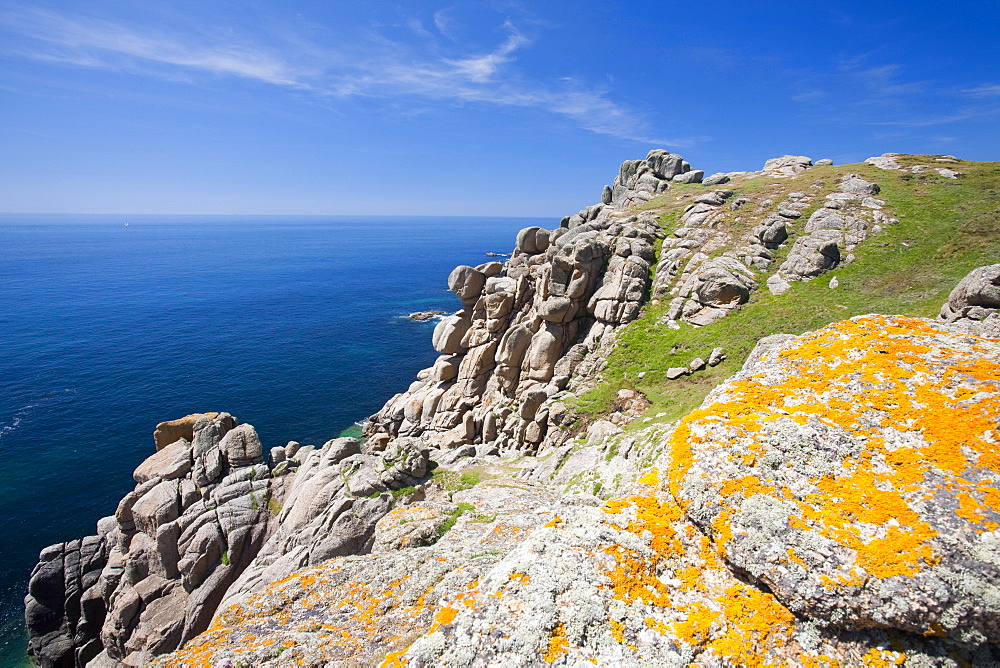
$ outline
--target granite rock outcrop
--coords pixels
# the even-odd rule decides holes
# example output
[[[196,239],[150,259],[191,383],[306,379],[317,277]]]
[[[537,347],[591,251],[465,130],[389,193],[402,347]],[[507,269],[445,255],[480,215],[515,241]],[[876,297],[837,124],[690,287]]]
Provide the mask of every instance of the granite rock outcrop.
[[[896,155],[839,170],[804,156],[775,157],[759,171],[704,175],[674,153],[654,149],[645,159],[625,162],[599,202],[563,219],[557,228],[527,227],[517,234],[510,260],[455,268],[446,281],[462,308],[438,320],[431,339],[438,358],[364,425],[365,442],[341,437],[318,447],[293,442],[265,451],[253,428],[224,413],[196,414],[157,425],[156,451],[135,470],[136,487],[90,537],[44,549],[26,600],[32,654],[43,665],[520,665],[556,664],[654,665],[861,664],[986,665],[1000,661],[1000,499],[995,424],[1000,414],[1000,264],[975,270],[955,288],[937,321],[887,316],[858,316],[803,335],[765,336],[738,373],[711,391],[702,406],[678,422],[652,415],[653,394],[617,387],[605,415],[578,414],[573,399],[598,383],[625,327],[655,307],[646,324],[699,331],[759,300],[762,287],[779,296],[852,262],[870,238],[898,223],[875,175],[913,162]],[[665,383],[719,383],[728,351],[708,341],[662,369]]]
[[[393,506],[392,489],[412,484],[424,476],[428,462],[426,452],[398,440],[386,452],[362,454],[357,439],[334,439],[320,448],[295,444],[272,449],[268,463],[255,429],[225,413],[198,414],[159,425],[156,434],[170,433],[163,425],[180,425],[192,435],[160,448],[135,469],[136,488],[122,499],[114,515],[99,521],[97,535],[45,548],[31,576],[26,604],[26,619],[31,638],[29,652],[42,666],[105,665],[143,666],[155,656],[172,651],[206,629],[222,602],[236,599],[300,568],[340,555],[366,553],[372,546],[376,524]]]
[[[542,475],[530,481],[496,478],[450,498],[469,509],[434,545],[411,547],[384,540],[381,554],[341,558],[301,571],[221,613],[210,631],[156,665],[232,662],[274,667],[328,661],[404,666],[529,665],[591,663],[602,665],[910,665],[991,665],[1000,659],[996,620],[1000,518],[994,500],[1000,481],[993,426],[1000,415],[1000,344],[957,327],[914,318],[864,315],[800,336],[769,336],[749,358],[742,372],[714,390],[702,406],[674,426],[653,426],[630,437],[657,452],[643,473],[605,502],[585,493],[553,494]],[[449,502],[428,500],[386,516],[378,530],[387,534],[410,516],[419,524],[449,512]]]

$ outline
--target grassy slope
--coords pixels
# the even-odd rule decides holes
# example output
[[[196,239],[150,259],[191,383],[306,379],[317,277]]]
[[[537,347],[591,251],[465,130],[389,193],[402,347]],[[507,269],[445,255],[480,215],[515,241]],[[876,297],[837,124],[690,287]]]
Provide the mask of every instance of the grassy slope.
[[[775,333],[803,333],[835,321],[871,312],[934,317],[956,283],[974,267],[1000,262],[1000,163],[934,163],[934,156],[905,156],[900,163],[950,167],[964,173],[957,180],[945,179],[934,172],[917,174],[879,169],[865,163],[813,168],[791,179],[757,179],[731,187],[738,195],[766,196],[779,203],[789,191],[810,191],[809,186],[822,179],[824,186],[795,228],[800,231],[808,215],[823,202],[822,194],[833,191],[837,177],[851,171],[880,184],[886,212],[900,221],[861,244],[854,252],[856,260],[812,281],[796,284],[783,296],[772,296],[764,286],[767,274],[757,276],[762,286],[740,310],[705,328],[683,324],[678,331],[657,323],[667,310],[667,304],[649,304],[642,317],[619,333],[619,344],[611,356],[601,385],[572,402],[579,411],[593,414],[609,412],[616,391],[624,387],[640,390],[654,403],[647,415],[664,414],[662,421],[677,419],[699,405],[710,390],[739,369],[759,338]],[[665,228],[670,230],[689,198],[678,201],[679,195],[706,192],[710,187],[690,185],[675,189],[642,208],[658,210]],[[665,379],[668,367],[684,366],[697,355],[705,358],[717,346],[724,349],[729,359],[717,366],[674,381]],[[795,236],[780,251],[769,272],[774,272],[786,256]],[[747,222],[732,221],[734,236]],[[836,289],[828,287],[833,276],[840,282]]]

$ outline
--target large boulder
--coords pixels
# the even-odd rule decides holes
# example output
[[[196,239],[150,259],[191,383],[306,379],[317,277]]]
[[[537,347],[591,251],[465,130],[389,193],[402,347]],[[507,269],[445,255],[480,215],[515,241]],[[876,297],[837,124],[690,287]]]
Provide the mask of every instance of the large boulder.
[[[664,180],[670,180],[676,175],[685,171],[684,166],[684,161],[682,156],[674,154],[662,149],[654,149],[649,152],[645,159],[646,164],[650,167],[655,175]]]
[[[229,431],[221,440],[219,446],[232,466],[245,466],[260,463],[262,459],[262,445],[254,428],[248,424],[243,424]]]
[[[780,266],[779,270],[782,275],[797,280],[805,280],[816,277],[833,269],[839,265],[841,258],[839,243],[842,237],[841,232],[834,230],[818,230],[808,236],[800,237],[793,245],[785,262]]]
[[[769,159],[765,162],[762,172],[774,176],[792,176],[803,171],[812,165],[812,159],[806,156],[784,155],[780,157]]]
[[[956,334],[930,320],[866,315],[827,327],[752,356],[746,370],[712,392],[702,408],[688,416],[672,437],[670,486],[690,519],[711,536],[732,566],[768,587],[782,603],[797,614],[842,629],[884,628],[947,637],[965,643],[1000,642],[1000,468],[994,438],[1000,405],[1000,342]]]
[[[1000,263],[977,268],[973,270],[952,290],[947,301],[943,306],[939,318],[946,321],[951,321],[966,317],[980,320],[995,309],[1000,309]]]
[[[448,277],[448,289],[454,292],[463,302],[477,299],[482,292],[485,285],[486,277],[483,273],[472,267],[466,265],[462,265],[455,268]]]
[[[188,441],[193,441],[193,426],[201,419],[205,418],[216,419],[220,414],[216,412],[190,414],[184,417],[159,423],[153,433],[154,442],[158,451],[182,438]],[[235,425],[235,419],[229,416],[232,421],[230,428]]]

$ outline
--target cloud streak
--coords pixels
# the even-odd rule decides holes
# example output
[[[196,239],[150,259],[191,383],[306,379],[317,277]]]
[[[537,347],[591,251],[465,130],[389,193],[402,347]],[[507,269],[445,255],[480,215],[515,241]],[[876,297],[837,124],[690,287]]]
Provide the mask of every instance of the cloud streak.
[[[573,80],[548,83],[527,77],[517,66],[517,55],[533,42],[509,20],[502,25],[507,37],[494,48],[485,52],[442,55],[449,45],[438,42],[427,46],[391,40],[378,34],[354,35],[349,45],[337,48],[287,39],[276,48],[248,40],[220,39],[202,34],[174,35],[139,29],[98,18],[64,15],[31,7],[0,12],[0,26],[30,39],[22,54],[31,58],[81,67],[128,71],[174,79],[182,72],[243,79],[309,92],[323,98],[347,98],[390,99],[408,96],[441,101],[449,100],[498,106],[538,108],[568,119],[588,131],[630,141],[677,147],[689,146],[706,138],[666,139],[647,136],[647,120],[611,99],[608,92]],[[433,16],[436,29],[448,40],[450,23],[444,11]]]
[[[868,55],[843,60],[830,72],[807,72],[798,83],[799,92],[790,95],[791,100],[809,109],[814,118],[823,122],[848,122],[871,126],[886,126],[904,128],[922,128],[955,123],[998,115],[998,107],[990,98],[1000,97],[1000,84],[986,83],[962,90],[949,83],[912,79],[901,64],[870,64]]]
[[[142,33],[111,22],[95,19],[84,20],[71,18],[40,10],[0,16],[0,22],[21,31],[25,35],[49,47],[46,51],[35,51],[31,54],[36,58],[89,67],[118,67],[112,58],[119,56],[203,71],[222,76],[234,76],[279,85],[298,85],[294,72],[282,61],[263,52],[249,47],[233,45],[203,45],[191,44],[161,36]]]

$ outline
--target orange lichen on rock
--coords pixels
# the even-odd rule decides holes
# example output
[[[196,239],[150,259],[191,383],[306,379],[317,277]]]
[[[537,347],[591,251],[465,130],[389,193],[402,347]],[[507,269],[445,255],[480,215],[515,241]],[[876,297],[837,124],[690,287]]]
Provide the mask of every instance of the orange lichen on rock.
[[[769,377],[761,371],[730,383],[721,399],[688,415],[675,431],[668,447],[673,465],[666,482],[670,491],[683,505],[688,503],[683,490],[703,447],[730,448],[724,456],[756,472],[748,453],[761,453],[761,430],[787,419],[800,424],[834,428],[864,444],[860,456],[842,459],[837,473],[811,480],[813,491],[801,496],[750,474],[711,481],[720,497],[748,498],[761,494],[793,503],[799,512],[788,519],[795,528],[815,531],[856,553],[857,565],[874,578],[914,574],[938,561],[931,543],[937,532],[911,505],[928,494],[922,485],[932,475],[959,499],[956,515],[989,531],[996,526],[985,513],[997,499],[1000,464],[996,434],[1000,408],[1000,361],[994,348],[978,347],[993,352],[969,363],[967,351],[949,348],[947,335],[922,320],[900,317],[871,316],[837,323],[807,335],[772,358],[779,371]],[[722,509],[711,524],[717,542],[724,547],[731,535],[732,514]],[[987,485],[973,484],[962,478],[971,467],[994,481]],[[724,500],[723,507],[739,507],[739,500]],[[902,442],[891,434],[916,433]]]
[[[542,657],[545,662],[552,663],[561,656],[567,653],[567,649],[569,645],[567,638],[564,624],[559,621],[554,627],[551,633],[548,646]]]
[[[683,513],[673,500],[654,497],[628,497],[609,501],[605,507],[606,512],[636,517],[627,521],[626,530],[646,539],[654,554],[644,554],[615,545],[604,549],[614,563],[606,572],[615,599],[658,607],[671,616],[682,615],[679,620],[668,624],[651,617],[645,617],[646,626],[661,634],[701,648],[738,665],[763,665],[761,657],[787,643],[795,629],[794,616],[772,595],[741,583],[713,590],[705,583],[706,572],[724,573],[726,581],[732,581],[725,566],[712,549],[709,539],[697,533],[686,536],[674,526],[683,519]],[[612,634],[620,644],[630,646],[624,623],[609,619]],[[675,605],[673,598],[684,598],[693,593],[710,604],[697,600],[691,603]],[[663,570],[674,574],[676,584],[668,585],[659,575]],[[677,595],[670,596],[674,587]]]
[[[903,665],[907,656],[903,652],[884,650],[877,648],[872,648],[863,658],[863,665],[867,667],[876,668],[891,668],[892,666]]]

